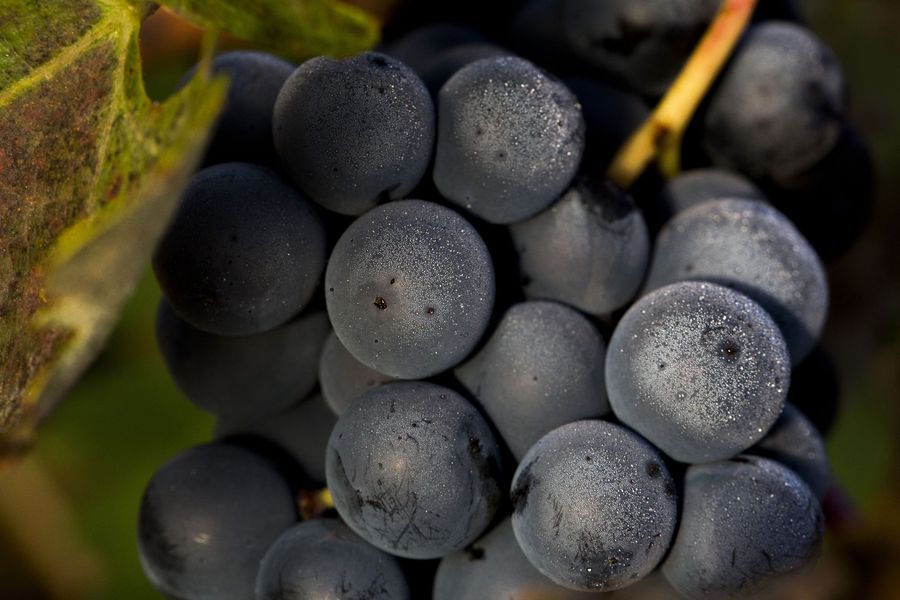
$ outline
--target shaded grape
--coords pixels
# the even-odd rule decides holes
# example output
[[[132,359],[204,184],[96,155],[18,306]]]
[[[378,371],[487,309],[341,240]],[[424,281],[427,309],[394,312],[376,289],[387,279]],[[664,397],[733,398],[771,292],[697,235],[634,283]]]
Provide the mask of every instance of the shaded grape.
[[[337,336],[348,351],[363,364],[387,375],[409,379],[433,375],[456,365],[472,350],[486,329],[493,305],[495,289],[493,265],[485,244],[471,225],[454,211],[432,203],[408,199],[381,206],[355,221],[342,235],[332,253],[326,274],[326,296],[328,312]]]
[[[295,68],[292,64],[266,53],[250,51],[232,51],[217,55],[212,62],[212,73],[227,75],[230,80],[227,99],[223,110],[216,124],[205,158],[206,165],[235,161],[243,161],[263,164],[274,168],[278,162],[272,138],[272,124],[274,104],[280,89]],[[183,86],[196,72],[195,66],[180,80]]]
[[[818,500],[823,500],[831,481],[830,470],[825,445],[821,435],[815,427],[797,408],[787,403],[782,414],[763,439],[746,452],[774,460],[789,468],[807,484]]]
[[[517,57],[499,57],[479,60],[457,71],[440,90],[438,102],[438,139],[433,176],[435,185],[445,198],[491,223],[510,223],[528,218],[548,206],[569,184],[578,168],[584,145],[584,124],[577,99],[564,85],[525,60]]]
[[[630,196],[609,182],[595,183],[582,177],[562,197],[547,210],[526,221],[512,225],[510,229],[520,258],[520,268],[525,282],[524,287],[527,297],[559,300],[596,315],[607,314],[623,306],[634,296],[643,280],[649,258],[650,240],[643,217]]]
[[[235,435],[255,435],[274,443],[289,454],[299,467],[310,483],[321,485],[325,484],[325,466],[327,443],[331,432],[336,422],[336,418],[321,395],[316,394],[280,412],[253,419],[228,417],[219,418],[216,423],[214,436],[219,439]]]
[[[676,281],[704,280],[734,288],[759,303],[778,324],[788,345],[793,363],[798,364],[813,347],[824,326],[828,302],[828,290],[824,267],[813,249],[785,216],[766,203],[740,199],[729,199],[707,202],[677,214],[659,233],[644,290],[652,290]]]
[[[338,519],[317,519],[298,524],[285,531],[270,548],[262,561],[256,583],[256,600],[310,600],[314,599],[357,600],[406,600],[411,598],[406,580],[396,559],[367,544]]]
[[[742,172],[754,179],[782,180],[791,177],[815,164],[834,147],[843,130],[847,101],[846,83],[840,66],[832,51],[806,28],[789,22],[766,22],[751,27],[720,77],[719,83],[711,93],[707,110],[702,117],[704,146],[716,164]]]
[[[735,198],[766,200],[764,194],[751,182],[740,175],[723,169],[713,168],[704,168],[684,172],[667,181],[656,201],[656,209],[660,214],[662,222],[678,213],[708,201]]]
[[[480,44],[488,41],[483,34],[473,28],[455,23],[436,23],[419,27],[408,32],[398,39],[384,45],[380,51],[397,59],[418,73],[422,73],[434,59],[444,52],[460,46],[471,44]]]
[[[156,472],[145,489],[141,504],[138,525],[138,541],[140,560],[147,577],[156,588],[166,595],[186,600],[245,600],[252,597],[259,563],[269,547],[297,518],[293,495],[276,470],[264,460],[245,450],[229,446],[211,444],[192,448],[174,457]]]
[[[393,377],[388,376],[371,369],[360,362],[344,348],[337,336],[332,332],[326,340],[319,363],[319,380],[322,394],[327,404],[334,414],[341,415],[353,401],[369,389],[383,383],[394,381]]]
[[[823,533],[823,518],[819,504],[809,488],[789,469],[771,460],[741,456],[734,460],[688,467],[685,480],[683,512],[676,537],[671,550],[662,567],[662,572],[675,589],[688,598],[709,597],[743,597],[764,591],[777,578],[803,567],[817,556]]]
[[[481,59],[513,55],[510,51],[500,46],[486,42],[479,42],[460,45],[449,48],[438,54],[418,72],[432,96],[436,98],[442,86],[459,70],[469,64]]]
[[[604,364],[606,345],[594,326],[577,311],[554,302],[525,302],[511,307],[505,314],[485,346],[473,357],[455,370],[456,377],[480,403],[516,458],[520,459],[537,440],[554,428],[576,420],[600,416],[609,411],[604,384]]]
[[[226,163],[204,169],[193,176],[173,219],[160,241],[153,256],[153,267],[161,288],[177,314],[196,328],[220,335],[247,335],[273,329],[296,315],[312,298],[325,263],[325,234],[321,220],[310,203],[300,194],[268,169],[245,163]]]
[[[789,384],[790,362],[784,340],[776,325],[760,306],[745,296],[722,286],[699,282],[683,282],[664,287],[642,298],[631,307],[614,330],[607,353],[606,372],[609,401],[616,416],[624,423],[639,432],[672,458],[682,462],[707,462],[731,457],[759,441],[781,413]]]
[[[369,52],[342,60],[324,56],[313,58],[302,64],[285,83],[275,103],[273,129],[276,149],[295,184],[316,202],[332,211],[347,215],[359,215],[385,201],[402,198],[415,187],[424,174],[429,163],[434,142],[434,107],[425,85],[410,68],[395,59],[379,53]]]
[[[157,311],[156,334],[161,353],[171,376],[178,386],[195,405],[213,414],[238,418],[258,417],[276,413],[305,397],[316,386],[317,376],[316,365],[330,328],[326,312],[321,311],[306,315],[270,331],[248,336],[221,336],[201,331],[179,318],[163,298]]]
[[[506,519],[487,534],[465,549],[442,559],[435,576],[433,595],[434,600],[472,600],[520,598],[563,600],[584,600],[597,597],[594,593],[576,591],[559,586],[539,572],[527,559],[520,548],[514,534],[510,520]]]
[[[492,520],[502,498],[499,448],[487,424],[478,412],[458,394],[441,386],[420,382],[388,383],[370,390],[350,406],[340,418],[331,435],[326,465],[328,485],[339,513],[348,525],[368,542],[392,554],[410,558],[437,558],[461,549],[476,539]]]
[[[651,444],[624,427],[597,420],[571,423],[554,430],[539,440],[523,458],[515,474],[511,490],[514,509],[512,520],[515,535],[523,552],[537,569],[559,585],[583,591],[609,591],[630,585],[648,575],[665,555],[676,527],[677,510],[674,483],[662,458]]]

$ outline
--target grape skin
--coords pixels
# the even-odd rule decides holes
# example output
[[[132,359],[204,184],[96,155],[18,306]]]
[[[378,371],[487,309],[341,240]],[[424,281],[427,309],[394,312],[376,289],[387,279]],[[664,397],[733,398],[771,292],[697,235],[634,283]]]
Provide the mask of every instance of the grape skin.
[[[248,51],[232,51],[217,55],[212,62],[212,73],[227,75],[230,81],[226,103],[215,127],[204,162],[208,165],[234,161],[243,161],[257,163],[271,167],[277,166],[278,162],[272,137],[272,125],[274,105],[280,89],[296,67],[291,64],[267,53]],[[180,87],[184,85],[196,74],[196,65],[181,80]]]
[[[141,503],[138,525],[139,555],[145,574],[154,586],[166,595],[186,600],[245,600],[252,596],[259,563],[272,542],[297,520],[293,494],[275,469],[260,457],[241,449],[224,445],[211,444],[192,448],[174,457],[155,473],[146,487]]]
[[[662,573],[677,591],[689,598],[708,598],[743,597],[764,591],[776,578],[801,568],[817,556],[823,533],[823,517],[818,501],[799,477],[784,466],[768,459],[742,456],[733,460],[688,467],[685,480],[683,512],[677,535],[671,550],[662,567]]]
[[[571,590],[557,585],[540,573],[526,558],[516,540],[510,519],[506,519],[467,549],[441,559],[434,581],[433,600],[470,600],[527,598],[561,600],[581,600],[596,599],[596,593]]]
[[[817,499],[821,501],[828,489],[831,480],[828,459],[824,442],[821,435],[812,423],[793,405],[787,403],[782,414],[764,438],[746,453],[774,460],[789,468],[807,484]]]
[[[609,411],[604,382],[605,342],[592,324],[575,310],[553,302],[525,302],[513,306],[507,311],[486,345],[473,357],[455,370],[456,377],[480,403],[516,458],[520,459],[535,442],[552,429],[572,421],[601,416]]]
[[[269,169],[245,163],[227,163],[203,169],[192,177],[174,219],[161,239],[153,257],[153,268],[162,290],[177,314],[196,328],[218,335],[250,335],[272,329],[284,323],[300,312],[312,298],[325,264],[325,232],[321,221],[312,204]]]
[[[517,57],[495,57],[476,61],[457,71],[440,90],[438,101],[438,135],[433,180],[443,197],[491,223],[506,224],[526,219],[548,206],[568,185],[576,173],[584,147],[584,123],[577,99],[564,85],[525,60]]]
[[[397,560],[371,546],[357,536],[338,519],[317,519],[297,524],[284,532],[267,552],[261,564],[256,584],[255,600],[300,600],[323,599],[348,600],[407,600],[411,598],[407,583]]]
[[[681,282],[659,289],[636,302],[622,318],[612,335],[606,361],[607,389],[612,410],[621,421],[643,435],[669,456],[681,462],[698,463],[728,458],[749,447],[762,438],[781,413],[789,385],[790,363],[785,343],[776,325],[758,305],[745,296],[722,286],[698,282]]]
[[[413,189],[425,173],[431,157],[435,131],[434,104],[424,84],[410,68],[393,58],[379,53],[369,52],[342,60],[322,56],[311,59],[302,64],[284,84],[275,103],[273,127],[273,136],[278,153],[295,184],[315,201],[330,210],[346,215],[361,215],[381,202],[402,198]]]
[[[641,213],[630,196],[607,181],[597,184],[581,177],[562,197],[547,210],[528,220],[511,226],[510,230],[520,258],[520,268],[526,281],[524,287],[527,298],[559,300],[594,315],[608,314],[623,306],[635,295],[643,281],[649,259],[650,243],[648,231]]]
[[[469,354],[485,331],[494,302],[495,285],[493,264],[485,244],[472,226],[455,212],[436,204],[415,200],[405,200],[380,206],[355,221],[343,234],[333,250],[326,273],[326,298],[328,311],[335,333],[347,350],[363,364],[386,375],[407,379],[427,377],[453,367]]]
[[[347,351],[335,334],[331,332],[325,342],[319,364],[319,380],[322,394],[328,406],[334,414],[339,416],[344,413],[353,401],[369,389],[378,385],[389,382],[396,379],[371,369],[360,362]]]
[[[321,395],[316,394],[299,402],[280,412],[253,418],[220,417],[215,424],[214,437],[220,440],[229,436],[246,434],[258,436],[274,443],[289,454],[301,469],[307,483],[321,485],[325,483],[325,464],[328,438],[336,422],[336,418]]]
[[[642,438],[624,427],[597,420],[571,423],[555,429],[536,443],[523,458],[514,476],[511,493],[514,509],[512,520],[515,535],[524,554],[539,571],[559,585],[582,591],[609,591],[633,584],[650,573],[666,553],[676,527],[677,510],[674,483],[658,451]]]
[[[793,364],[798,364],[812,349],[823,328],[828,306],[828,290],[824,267],[813,249],[786,217],[766,203],[743,199],[724,199],[704,203],[678,214],[660,231],[644,290],[649,291],[677,281],[703,280],[725,285],[745,294],[760,304],[778,324],[789,347]]]
[[[765,196],[753,183],[740,175],[723,169],[713,168],[705,168],[686,171],[667,181],[657,200],[657,209],[661,214],[663,220],[667,220],[676,214],[708,201],[732,198],[740,198],[766,201]]]
[[[388,383],[369,390],[340,417],[331,435],[326,463],[327,481],[339,514],[353,530],[371,544],[397,556],[420,559],[440,557],[461,549],[476,539],[492,520],[502,498],[500,450],[488,426],[478,412],[458,394],[438,385],[421,382]]]
[[[171,377],[192,403],[210,413],[235,419],[245,419],[269,415],[280,411],[308,395],[316,385],[317,373],[315,367],[330,329],[326,312],[320,311],[302,316],[273,330],[249,336],[220,336],[199,330],[178,317],[167,301],[162,299],[157,312],[156,335],[160,350]]]
[[[843,130],[847,106],[846,82],[839,64],[832,51],[806,28],[788,22],[767,22],[751,27],[723,73],[709,100],[709,106],[703,117],[703,145],[717,165],[740,171],[754,179],[763,179],[777,182],[794,177],[820,160],[835,146]]]

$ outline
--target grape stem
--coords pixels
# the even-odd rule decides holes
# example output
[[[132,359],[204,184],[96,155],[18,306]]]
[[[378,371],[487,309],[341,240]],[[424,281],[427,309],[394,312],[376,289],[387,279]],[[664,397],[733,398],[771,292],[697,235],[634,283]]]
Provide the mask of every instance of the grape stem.
[[[608,170],[607,174],[612,181],[624,189],[630,187],[654,158],[658,159],[661,172],[668,178],[677,174],[680,167],[680,149],[682,137],[692,117],[703,98],[732,53],[748,24],[755,8],[757,0],[723,0],[721,7],[680,73],[654,111],[618,152]]]

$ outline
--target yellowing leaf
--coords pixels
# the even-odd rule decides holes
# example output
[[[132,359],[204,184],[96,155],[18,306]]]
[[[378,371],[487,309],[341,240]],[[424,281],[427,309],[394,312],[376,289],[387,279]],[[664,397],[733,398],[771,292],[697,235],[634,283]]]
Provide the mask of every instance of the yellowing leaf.
[[[321,54],[343,56],[361,52],[375,45],[379,38],[379,24],[370,14],[358,8],[333,0],[161,0],[161,3],[195,23],[212,30],[224,30],[261,48],[298,60]]]
[[[146,8],[144,3],[117,0],[5,0],[0,5],[0,455],[9,454],[28,442],[38,422],[99,351],[169,217],[187,179],[199,161],[211,127],[224,101],[226,82],[200,76],[163,104],[152,103],[145,94],[140,71],[138,33]]]

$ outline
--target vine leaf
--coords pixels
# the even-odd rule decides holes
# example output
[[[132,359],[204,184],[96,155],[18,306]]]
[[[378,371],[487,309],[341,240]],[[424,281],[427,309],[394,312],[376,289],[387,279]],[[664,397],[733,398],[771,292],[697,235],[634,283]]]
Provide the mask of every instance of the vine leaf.
[[[0,5],[0,456],[11,456],[28,444],[38,423],[100,350],[133,288],[189,176],[199,162],[211,128],[223,104],[227,85],[224,79],[211,80],[205,69],[177,94],[162,104],[151,102],[144,93],[137,36],[148,4],[133,0],[4,0]]]
[[[298,60],[321,54],[346,56],[369,49],[379,41],[380,25],[371,14],[356,7],[332,0],[159,0],[163,5],[202,27],[227,31],[239,38],[252,42],[254,46]]]

